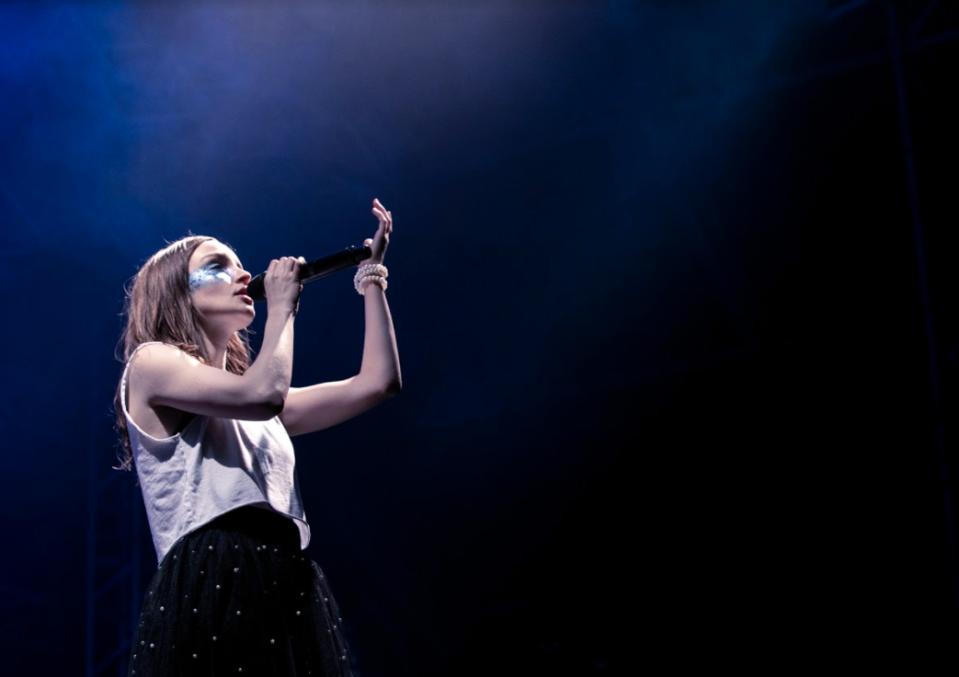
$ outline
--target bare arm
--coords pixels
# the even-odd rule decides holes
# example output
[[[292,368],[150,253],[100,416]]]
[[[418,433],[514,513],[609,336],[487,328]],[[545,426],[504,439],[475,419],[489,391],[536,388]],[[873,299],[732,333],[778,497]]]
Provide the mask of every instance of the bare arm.
[[[391,315],[384,290],[376,284],[370,283],[365,286],[365,333],[361,366],[358,374],[345,380],[318,384],[303,388],[291,388],[280,416],[289,434],[293,436],[321,430],[343,422],[367,411],[401,391],[402,381],[397,347]],[[376,200],[373,210],[380,222],[375,238],[366,241],[374,252],[368,263],[381,263],[392,231],[392,215]]]

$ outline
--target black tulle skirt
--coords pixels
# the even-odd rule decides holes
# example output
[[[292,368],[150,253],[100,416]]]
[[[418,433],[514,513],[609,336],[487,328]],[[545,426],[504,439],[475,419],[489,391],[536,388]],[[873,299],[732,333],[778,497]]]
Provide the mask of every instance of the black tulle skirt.
[[[238,509],[179,540],[164,558],[150,584],[142,605],[127,674],[136,677],[223,676],[350,677],[353,673],[341,617],[322,570],[299,548],[299,533],[291,520],[269,511],[251,507]]]

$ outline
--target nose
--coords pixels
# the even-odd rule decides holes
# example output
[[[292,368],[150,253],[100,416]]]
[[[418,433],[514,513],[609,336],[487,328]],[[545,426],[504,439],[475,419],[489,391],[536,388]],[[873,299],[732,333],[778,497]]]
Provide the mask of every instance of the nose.
[[[246,284],[252,279],[252,275],[249,271],[245,270],[239,270],[236,276],[235,275],[234,281],[239,283]]]

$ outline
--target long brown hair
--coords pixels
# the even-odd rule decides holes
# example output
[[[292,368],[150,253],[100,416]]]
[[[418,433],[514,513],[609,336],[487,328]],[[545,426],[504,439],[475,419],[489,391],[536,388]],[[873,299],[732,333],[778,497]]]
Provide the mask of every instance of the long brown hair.
[[[140,344],[157,341],[175,346],[204,363],[210,364],[211,356],[206,353],[188,283],[190,258],[199,245],[214,238],[190,235],[172,243],[149,258],[125,287],[125,300],[123,314],[126,318],[125,327],[117,344],[116,357],[125,365]],[[250,352],[248,334],[244,328],[232,336],[227,346],[226,371],[238,374],[244,373],[250,364]],[[115,393],[114,406],[115,421],[122,447],[118,469],[132,470],[133,457],[122,400],[122,374]]]

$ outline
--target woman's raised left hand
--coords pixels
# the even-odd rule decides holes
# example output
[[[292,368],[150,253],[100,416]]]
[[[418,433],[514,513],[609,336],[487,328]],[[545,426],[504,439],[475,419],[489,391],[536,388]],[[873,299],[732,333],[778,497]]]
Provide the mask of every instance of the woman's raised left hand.
[[[392,219],[391,212],[386,209],[378,199],[373,199],[373,205],[372,212],[379,222],[379,227],[373,238],[368,238],[364,241],[364,245],[370,247],[372,252],[371,257],[363,264],[382,264],[389,242],[390,235],[392,232]]]

